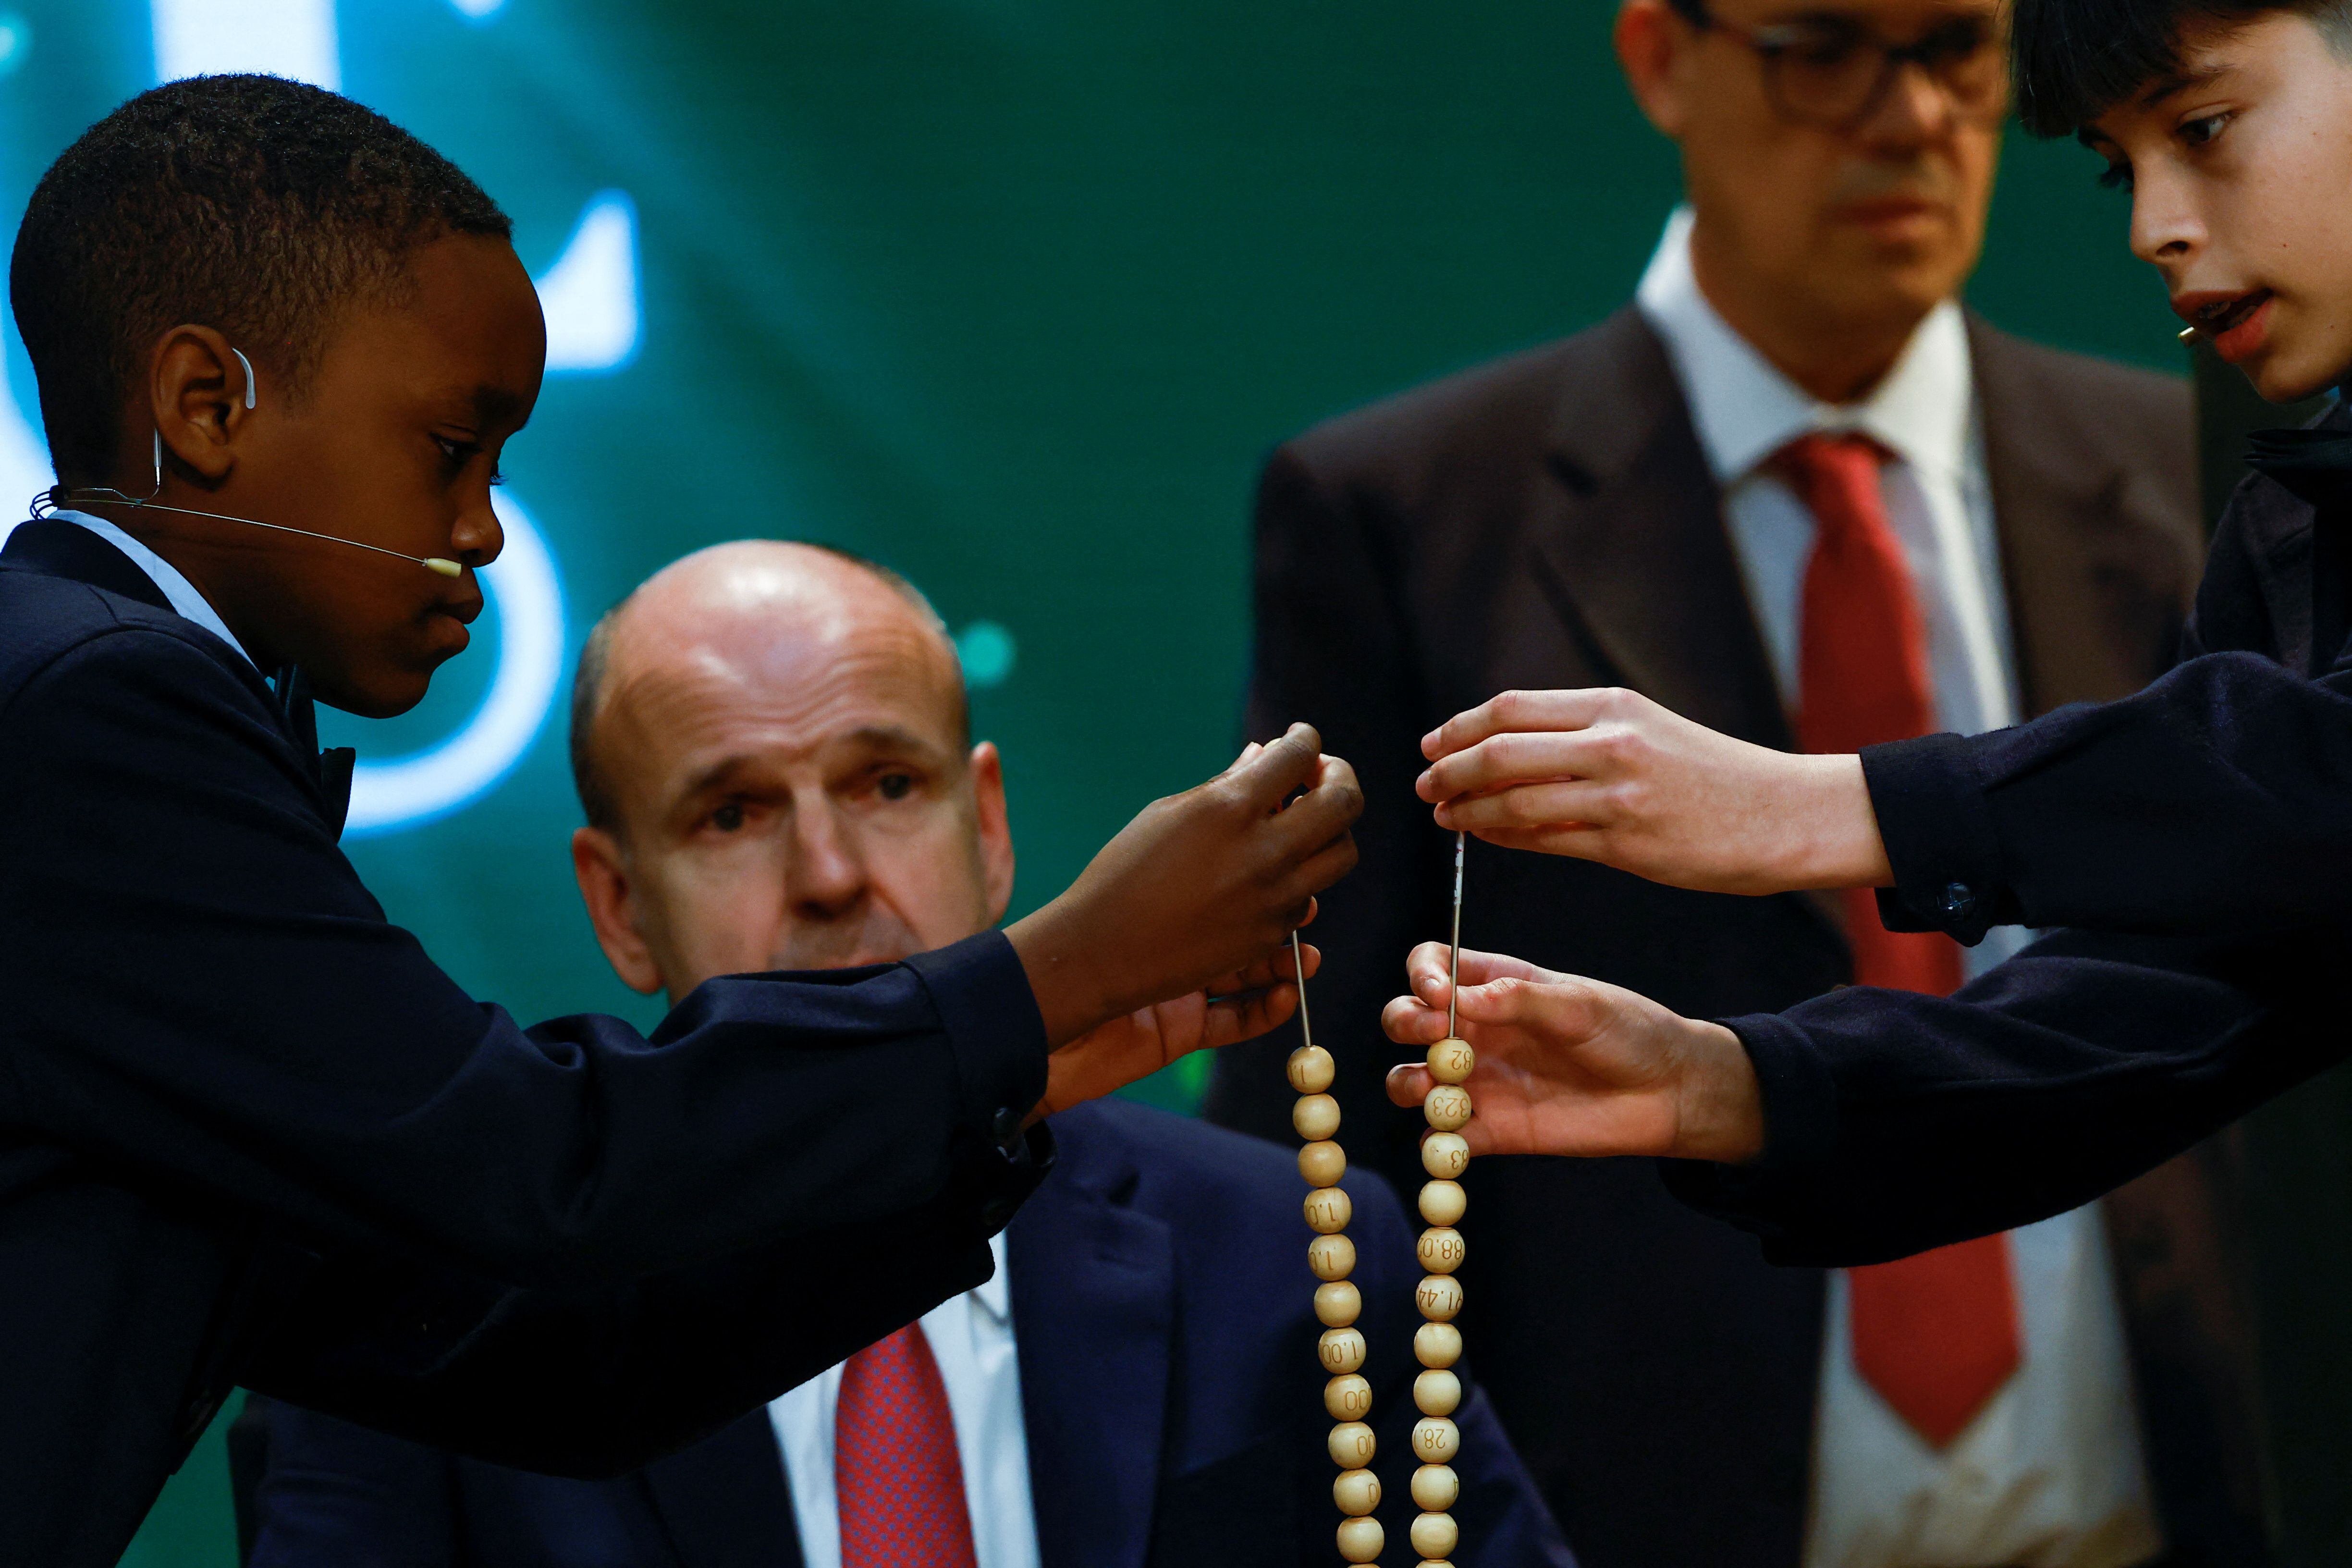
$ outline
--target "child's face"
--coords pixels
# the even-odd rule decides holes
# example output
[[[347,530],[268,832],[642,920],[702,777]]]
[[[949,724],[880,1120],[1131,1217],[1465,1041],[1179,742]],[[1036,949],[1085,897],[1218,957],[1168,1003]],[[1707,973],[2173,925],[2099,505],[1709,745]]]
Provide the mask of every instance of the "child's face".
[[[2312,23],[2294,13],[2276,12],[2233,29],[2207,28],[2182,37],[2182,72],[2110,110],[2081,133],[2133,191],[2130,246],[2162,272],[2175,310],[2273,401],[2292,401],[2318,392],[2352,372],[2352,68]]]
[[[509,246],[495,238],[456,235],[423,247],[410,259],[415,289],[398,303],[357,308],[335,322],[310,384],[298,398],[273,398],[265,374],[259,406],[236,433],[234,466],[203,507],[381,546],[411,556],[453,558],[467,569],[454,580],[373,552],[216,525],[201,584],[228,623],[262,661],[302,663],[322,701],[367,716],[396,715],[420,701],[437,666],[466,647],[482,597],[472,569],[495,560],[504,542],[489,498],[502,445],[530,416],[544,364],[544,325],[533,285]]]

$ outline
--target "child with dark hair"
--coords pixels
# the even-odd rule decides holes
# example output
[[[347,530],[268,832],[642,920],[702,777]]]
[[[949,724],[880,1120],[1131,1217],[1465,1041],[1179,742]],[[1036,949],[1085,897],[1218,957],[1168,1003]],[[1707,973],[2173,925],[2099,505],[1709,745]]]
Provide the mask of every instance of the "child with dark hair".
[[[265,77],[178,81],[131,100],[67,151],[36,190],[16,246],[11,283],[61,482],[0,553],[0,1563],[112,1564],[162,1485],[236,1384],[480,1457],[551,1473],[616,1473],[706,1434],[987,1276],[990,1237],[1035,1184],[1051,1147],[1037,1115],[1108,1091],[1185,1050],[1263,1033],[1297,1005],[1282,941],[1352,859],[1353,775],[1304,726],[1138,817],[1063,896],[1018,923],[899,963],[808,975],[724,976],[695,989],[648,1041],[613,1018],[571,1017],[528,1029],[461,993],[379,909],[337,848],[350,766],[317,752],[309,693],[363,715],[401,713],[466,642],[501,534],[489,501],[501,450],[531,414],[544,365],[542,318],[498,206],[451,163],[377,115],[320,89]]]
[[[2152,1166],[2352,1048],[2352,415],[2340,397],[2310,428],[2257,433],[2252,467],[2221,520],[2178,667],[2141,694],[1976,737],[1932,736],[1841,755],[1786,756],[1713,733],[1626,691],[1507,692],[1430,734],[1422,791],[1442,823],[1506,845],[1594,859],[1679,886],[1738,892],[1876,886],[1885,924],[1978,941],[1993,923],[2065,928],[1946,1000],[1858,988],[1728,1025],[1682,1019],[1631,994],[1469,954],[1462,1013],[1521,1073],[1482,1095],[1472,1143],[1566,1153],[1665,1152],[1716,1162],[1675,1175],[1685,1195],[1762,1233],[1777,1259],[1841,1265],[1897,1256],[2061,1212]],[[2273,401],[2300,399],[2352,377],[2352,7],[2338,0],[2015,0],[2012,26],[2018,105],[2035,132],[2079,136],[2132,196],[2130,245],[2163,275],[2177,313]],[[1443,966],[1426,952],[1412,961],[1414,995],[1391,1005],[1391,1037],[1409,1044],[1444,1027]],[[1426,1075],[1400,1068],[1393,1093],[1417,1100]]]

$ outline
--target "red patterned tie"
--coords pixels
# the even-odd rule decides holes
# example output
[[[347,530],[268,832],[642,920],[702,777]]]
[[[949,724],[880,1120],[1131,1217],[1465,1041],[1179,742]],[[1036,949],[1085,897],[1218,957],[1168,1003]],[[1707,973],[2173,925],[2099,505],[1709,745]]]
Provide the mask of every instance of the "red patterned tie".
[[[1885,514],[1879,483],[1882,449],[1862,436],[1812,434],[1782,447],[1775,462],[1818,524],[1801,594],[1799,742],[1809,753],[1852,753],[1865,745],[1927,733],[1934,728],[1926,630],[1902,549]],[[1941,1449],[1963,1430],[2019,1367],[2021,1351],[2008,1237],[1998,1234],[1893,1262],[1849,1270],[1853,1351],[1859,1373],[1929,1445]],[[1848,889],[1843,896],[1857,984],[1948,994],[1962,978],[1959,947],[1941,933],[1895,933],[1884,929],[1870,889]]]
[[[974,1568],[975,1555],[953,1421],[942,1379],[919,1324],[911,1324],[851,1357],[844,1366],[835,1415],[835,1480],[843,1568]]]

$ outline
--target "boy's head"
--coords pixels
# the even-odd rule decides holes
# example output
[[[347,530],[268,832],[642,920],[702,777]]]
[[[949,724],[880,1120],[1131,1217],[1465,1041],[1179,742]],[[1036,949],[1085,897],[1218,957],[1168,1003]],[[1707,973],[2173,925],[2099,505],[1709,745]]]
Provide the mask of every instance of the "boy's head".
[[[2018,106],[2029,128],[2042,136],[2074,132],[2108,161],[2108,179],[2132,190],[2131,248],[2162,272],[2175,310],[2273,402],[2306,397],[2352,374],[2352,0],[2261,4],[2255,0],[2016,0],[2014,22]]]
[[[88,499],[90,486],[145,497],[156,485],[153,438],[163,438],[160,501],[480,566],[503,542],[488,499],[500,447],[531,412],[543,367],[545,332],[531,283],[509,246],[508,219],[478,186],[430,148],[369,110],[321,89],[273,78],[240,75],[178,80],[133,99],[87,132],[50,168],[32,195],[11,260],[12,305],[37,375],[51,456],[73,501],[128,527],[190,578],[260,664],[303,663],[324,700],[365,714],[398,713],[420,700],[437,664],[463,647],[481,595],[469,569],[455,582],[382,554],[242,525]],[[250,410],[240,352],[255,371]]]

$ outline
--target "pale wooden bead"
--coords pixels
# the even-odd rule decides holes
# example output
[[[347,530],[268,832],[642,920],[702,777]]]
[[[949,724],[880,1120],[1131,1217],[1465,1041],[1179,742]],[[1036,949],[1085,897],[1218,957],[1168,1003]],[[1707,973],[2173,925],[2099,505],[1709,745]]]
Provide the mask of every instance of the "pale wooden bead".
[[[1324,1235],[1335,1235],[1344,1229],[1349,1222],[1352,1213],[1352,1201],[1344,1190],[1332,1186],[1311,1191],[1305,1199],[1304,1212],[1307,1222],[1312,1229]]]
[[[1423,1366],[1436,1368],[1451,1367],[1459,1358],[1464,1345],[1460,1330],[1448,1321],[1430,1321],[1423,1323],[1416,1331],[1413,1342],[1416,1358]]]
[[[1302,1138],[1311,1141],[1330,1140],[1340,1126],[1340,1109],[1335,1098],[1328,1094],[1316,1094],[1302,1097],[1295,1102],[1293,1115],[1294,1128]]]
[[[1449,1180],[1433,1180],[1424,1184],[1419,1193],[1418,1206],[1421,1216],[1426,1224],[1437,1226],[1454,1226],[1466,1214],[1466,1193],[1459,1182]]]
[[[1333,1491],[1335,1504],[1343,1514],[1358,1517],[1371,1514],[1381,1500],[1381,1489],[1377,1474],[1367,1469],[1357,1468],[1343,1471],[1334,1479]]]
[[[1359,1289],[1352,1282],[1342,1280],[1320,1284],[1315,1291],[1314,1307],[1317,1317],[1328,1328],[1341,1328],[1354,1323],[1360,1313],[1361,1300]]]
[[[1296,1092],[1304,1095],[1320,1094],[1330,1088],[1335,1077],[1334,1058],[1322,1047],[1307,1046],[1294,1050],[1287,1059],[1286,1070],[1290,1085]]]
[[[1451,1370],[1429,1369],[1417,1373],[1414,1385],[1415,1407],[1425,1415],[1452,1415],[1461,1403],[1462,1392],[1459,1377]]]
[[[1441,1084],[1458,1084],[1466,1080],[1475,1068],[1475,1051],[1465,1041],[1453,1037],[1433,1043],[1428,1049],[1426,1062],[1433,1078]]]
[[[1433,1274],[1450,1274],[1459,1268],[1465,1256],[1466,1246],[1460,1233],[1450,1227],[1437,1226],[1423,1230],[1417,1243],[1417,1257],[1426,1271]]]
[[[1424,1117],[1429,1125],[1445,1132],[1452,1132],[1466,1123],[1471,1118],[1473,1111],[1472,1099],[1467,1090],[1456,1085],[1439,1085],[1430,1090],[1423,1101]]]
[[[1319,1338],[1318,1353],[1321,1364],[1327,1373],[1336,1374],[1357,1372],[1365,1363],[1366,1342],[1361,1331],[1352,1327],[1326,1330]]]
[[[1330,1188],[1339,1181],[1346,1169],[1346,1159],[1339,1145],[1328,1140],[1306,1143],[1298,1152],[1298,1167],[1302,1175],[1311,1187]]]
[[[1416,1290],[1416,1303],[1425,1319],[1442,1322],[1450,1321],[1460,1310],[1463,1301],[1463,1290],[1459,1280],[1449,1275],[1433,1275],[1424,1278]]]
[[[1367,1516],[1344,1520],[1338,1529],[1337,1540],[1339,1552],[1343,1560],[1350,1563],[1370,1563],[1377,1561],[1384,1546],[1384,1532],[1377,1519]]]
[[[1421,1153],[1424,1170],[1432,1177],[1442,1179],[1457,1179],[1466,1168],[1469,1159],[1468,1144],[1457,1132],[1441,1131],[1430,1134],[1422,1141]]]
[[[1412,1437],[1413,1452],[1425,1463],[1450,1463],[1459,1451],[1460,1438],[1457,1425],[1450,1418],[1440,1416],[1423,1416],[1414,1426]]]
[[[1452,1508],[1459,1494],[1459,1480],[1454,1469],[1447,1464],[1424,1464],[1416,1470],[1411,1479],[1411,1495],[1416,1505],[1424,1510],[1440,1511]]]
[[[1372,1398],[1370,1384],[1362,1375],[1350,1373],[1333,1377],[1326,1384],[1325,1397],[1327,1412],[1337,1421],[1360,1421],[1370,1413]]]
[[[1409,1536],[1414,1551],[1426,1560],[1442,1560],[1448,1556],[1459,1541],[1458,1528],[1450,1515],[1440,1510],[1421,1513],[1410,1526]]]
[[[1308,1259],[1310,1269],[1318,1279],[1326,1281],[1341,1280],[1350,1276],[1358,1256],[1353,1242],[1344,1235],[1319,1235],[1309,1244]]]
[[[1360,1420],[1337,1424],[1330,1431],[1328,1446],[1330,1458],[1344,1470],[1368,1468],[1375,1455],[1376,1440],[1372,1428]]]

